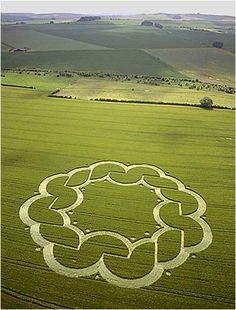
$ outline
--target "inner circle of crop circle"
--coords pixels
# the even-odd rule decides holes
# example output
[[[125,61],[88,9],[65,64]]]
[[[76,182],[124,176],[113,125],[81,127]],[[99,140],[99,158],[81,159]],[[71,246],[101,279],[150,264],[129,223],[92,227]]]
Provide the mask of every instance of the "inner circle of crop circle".
[[[161,277],[163,273],[171,273],[168,271],[181,265],[191,256],[206,249],[212,243],[212,233],[209,226],[203,217],[206,210],[206,204],[204,200],[201,196],[184,185],[184,183],[169,174],[167,174],[159,167],[149,164],[127,164],[116,161],[101,161],[82,167],[73,169],[67,172],[55,174],[46,178],[40,183],[37,194],[26,200],[22,205],[20,209],[19,215],[23,223],[30,227],[30,231],[31,237],[36,244],[43,249],[43,256],[46,263],[50,269],[59,274],[72,278],[85,277],[95,275],[96,279],[102,278],[114,285],[127,288],[138,288],[148,286],[154,283]],[[61,177],[67,177],[63,187],[72,189],[76,194],[76,198],[75,202],[68,206],[58,209],[54,209],[63,219],[63,227],[72,231],[79,237],[79,244],[76,250],[79,252],[82,245],[91,238],[98,236],[109,236],[122,242],[128,251],[127,259],[129,260],[134,250],[143,245],[150,243],[154,244],[153,268],[142,277],[130,278],[118,276],[107,267],[103,257],[109,253],[103,253],[99,259],[93,264],[84,268],[71,268],[59,262],[54,255],[54,248],[57,243],[50,241],[41,234],[40,227],[41,223],[30,217],[29,212],[30,207],[35,201],[54,196],[47,191],[47,187],[50,182]],[[71,220],[69,214],[82,203],[84,199],[83,190],[87,185],[101,181],[106,181],[119,186],[131,186],[138,185],[146,187],[154,192],[157,196],[156,203],[153,209],[153,219],[157,229],[152,235],[147,230],[143,238],[136,240],[135,238],[131,239],[117,232],[105,230],[93,231],[82,231],[79,226],[79,222]],[[180,250],[177,256],[169,260],[163,262],[158,260],[158,240],[160,236],[176,228],[166,223],[162,218],[159,211],[166,205],[175,201],[168,198],[163,195],[161,187],[148,183],[147,177],[151,175],[163,180],[167,180],[174,183],[178,191],[192,196],[195,200],[197,204],[197,210],[187,215],[182,214],[181,203],[178,203],[179,209],[179,215],[185,218],[189,218],[197,223],[202,230],[203,237],[199,243],[187,247],[184,242],[184,230],[181,230],[181,242]],[[124,178],[135,171],[136,179],[132,181],[117,181],[112,175],[113,172],[120,173]],[[75,177],[86,171],[88,177],[82,182],[78,184],[72,184]],[[99,176],[95,173],[100,166],[107,172]],[[52,208],[54,202],[59,197],[55,197],[54,201],[48,208]],[[144,170],[144,173],[137,173]],[[97,277],[98,273],[101,277]]]

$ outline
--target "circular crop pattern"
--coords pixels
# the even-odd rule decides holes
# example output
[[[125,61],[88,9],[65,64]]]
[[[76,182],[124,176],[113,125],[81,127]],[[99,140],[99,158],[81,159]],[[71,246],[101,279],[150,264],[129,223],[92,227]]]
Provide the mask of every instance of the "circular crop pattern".
[[[101,277],[110,283],[121,287],[132,288],[137,288],[151,285],[159,279],[165,270],[167,275],[170,275],[169,270],[179,266],[185,262],[191,254],[195,258],[195,254],[207,248],[212,243],[212,234],[209,226],[204,219],[204,214],[206,210],[206,204],[204,200],[201,196],[184,185],[181,181],[174,177],[167,174],[161,169],[153,165],[146,164],[128,165],[120,162],[112,161],[101,161],[85,167],[77,168],[65,173],[61,173],[50,176],[43,180],[39,186],[39,190],[35,195],[24,202],[20,209],[20,218],[30,229],[31,237],[38,246],[43,248],[43,253],[44,259],[49,268],[59,274],[71,277],[83,277],[100,274]],[[104,181],[120,186],[133,186],[137,185],[144,186],[156,194],[156,203],[153,209],[153,219],[157,228],[153,234],[146,232],[144,237],[140,239],[131,238],[114,231],[102,230],[92,231],[88,230],[84,231],[79,227],[79,223],[71,220],[70,215],[73,211],[80,206],[84,199],[83,189],[89,184],[93,183]],[[39,200],[43,202],[50,199],[51,203],[47,205],[46,209],[54,212],[61,220],[61,224],[50,224],[60,229],[66,229],[76,235],[79,241],[75,251],[80,251],[82,245],[93,237],[102,236],[108,236],[121,242],[127,249],[127,255],[126,259],[130,259],[133,252],[139,247],[146,244],[153,244],[155,249],[152,270],[147,272],[145,275],[137,278],[130,278],[118,276],[107,266],[104,257],[110,253],[103,253],[96,262],[83,268],[72,268],[58,261],[54,254],[54,250],[55,246],[71,248],[71,245],[62,245],[50,240],[42,233],[41,228],[42,223],[30,216],[30,209],[33,204]],[[166,207],[171,208],[174,204],[178,206],[178,215],[181,219],[186,220],[193,221],[202,232],[201,239],[197,244],[191,245],[185,243],[186,233],[185,226],[178,227],[166,219],[162,212]],[[158,260],[158,246],[159,238],[169,232],[177,229],[181,234],[180,248],[178,253],[175,257],[165,261]],[[195,201],[196,207],[191,213],[184,211],[184,204],[180,201],[167,197],[163,194],[163,190],[168,182],[175,192],[188,197]],[[61,178],[66,181],[52,194],[50,191],[50,185]],[[65,198],[68,193],[72,194],[73,199],[68,201],[67,205],[59,203],[62,194]]]

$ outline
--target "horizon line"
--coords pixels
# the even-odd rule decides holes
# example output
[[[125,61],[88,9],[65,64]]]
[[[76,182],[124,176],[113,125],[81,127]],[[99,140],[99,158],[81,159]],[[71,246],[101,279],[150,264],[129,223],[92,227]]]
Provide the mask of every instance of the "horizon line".
[[[136,13],[126,12],[128,13],[114,12],[109,12],[105,13],[105,12],[90,13],[80,12],[76,13],[72,12],[43,12],[27,12],[21,11],[23,12],[19,12],[11,11],[13,12],[6,11],[2,11],[1,14],[32,14],[41,15],[60,14],[71,14],[75,15],[78,14],[82,14],[87,15],[87,14],[91,15],[93,14],[98,15],[96,14],[105,15],[149,15],[165,14],[174,15],[203,15],[220,16],[235,17],[235,15],[220,14],[208,13],[199,12],[193,13],[194,12],[184,13],[170,13],[166,12],[148,13],[142,12]]]

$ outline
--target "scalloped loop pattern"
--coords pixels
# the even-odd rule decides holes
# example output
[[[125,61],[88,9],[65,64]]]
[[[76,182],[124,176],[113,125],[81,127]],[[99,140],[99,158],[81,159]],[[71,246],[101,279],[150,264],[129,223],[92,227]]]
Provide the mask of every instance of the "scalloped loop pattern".
[[[39,193],[25,201],[20,208],[19,216],[24,224],[30,227],[30,233],[32,238],[37,245],[43,248],[43,257],[49,268],[59,274],[70,277],[85,277],[99,274],[103,279],[116,286],[128,288],[138,288],[151,285],[159,279],[164,272],[177,267],[184,263],[190,255],[204,250],[212,243],[212,233],[210,227],[202,217],[206,210],[206,203],[200,195],[186,187],[181,181],[174,177],[166,174],[163,170],[153,165],[145,164],[128,165],[117,161],[103,161],[94,163],[89,166],[73,169],[69,172],[56,174],[48,177],[39,184]],[[133,240],[126,236],[117,232],[104,230],[92,231],[88,228],[85,232],[81,229],[79,221],[74,222],[71,217],[75,210],[85,200],[83,192],[90,183],[106,181],[118,186],[143,186],[150,190],[158,197],[152,211],[155,229],[154,233],[145,234],[140,240],[133,237]],[[99,247],[94,240],[98,238],[112,238],[122,245],[125,250],[121,253],[109,248],[108,244],[104,243],[104,250],[99,250],[95,262],[92,258],[89,265],[84,264],[82,254],[83,247]],[[38,221],[30,210],[38,200],[44,200],[46,205],[42,204],[42,209],[51,210],[61,217],[63,224],[50,224],[51,228],[46,233],[43,222]],[[193,221],[202,233],[202,238],[193,244],[185,242],[186,232]],[[165,258],[162,239],[176,232],[178,246]],[[148,255],[149,267],[147,271],[140,269],[138,275],[131,271],[140,256]],[[64,241],[60,243],[60,236],[55,235],[64,229],[76,237],[79,242],[71,244]],[[68,259],[72,255],[72,265],[61,259],[61,252],[66,251]],[[67,200],[63,199],[63,195],[70,192],[74,195],[75,199]],[[120,270],[116,270],[113,260],[119,261]],[[149,245],[152,249],[149,253],[142,250]],[[48,197],[55,198],[52,202],[48,204]],[[182,208],[181,195],[185,197]],[[65,180],[61,183],[57,183],[59,178]],[[175,216],[170,217],[174,207]],[[186,207],[191,200],[191,208]],[[122,268],[122,262],[128,268]],[[176,217],[179,221],[173,222]],[[55,181],[54,190],[52,185]],[[176,194],[178,190],[180,195]],[[169,192],[165,193],[168,188]],[[82,268],[80,263],[81,258]]]

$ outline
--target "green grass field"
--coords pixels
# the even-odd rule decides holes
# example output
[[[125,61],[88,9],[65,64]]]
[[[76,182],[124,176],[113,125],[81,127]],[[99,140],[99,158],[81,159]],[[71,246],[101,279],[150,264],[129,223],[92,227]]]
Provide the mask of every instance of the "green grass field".
[[[213,41],[217,40],[224,41],[225,47],[234,48],[234,35],[231,33],[221,33],[184,30],[177,28],[167,28],[159,29],[137,25],[98,25],[94,24],[90,25],[72,24],[68,25],[58,24],[56,25],[37,25],[34,29],[39,32],[50,34],[55,36],[64,37],[89,43],[101,45],[112,48],[125,49],[133,48],[142,49],[154,48],[203,47],[210,47]]]
[[[188,76],[195,78],[199,78],[202,80],[209,81],[217,83],[228,83],[234,86],[234,54],[228,51],[222,49],[204,48],[177,48],[173,49],[151,49],[146,51],[154,56],[159,58],[163,61],[171,65],[179,71]]]
[[[51,73],[44,76],[42,73],[39,77],[37,74],[35,76],[35,72],[30,72],[28,75],[25,71],[21,74],[12,72],[11,73],[7,72],[8,73],[4,73],[5,77],[2,77],[2,83],[25,86],[32,86],[39,90],[43,91],[48,92],[48,94],[57,88],[64,88],[71,84],[77,80],[77,76],[69,78],[63,77],[57,78],[55,73],[53,74]]]
[[[191,103],[198,104],[201,98],[207,96],[211,97],[215,105],[230,107],[235,107],[235,99],[234,95],[214,90],[203,90],[189,89],[185,87],[181,87],[174,85],[159,85],[159,86],[137,83],[137,81],[128,81],[122,82],[99,78],[81,78],[74,76],[70,78],[60,77],[56,77],[56,73],[51,73],[45,76],[38,76],[33,73],[27,74],[24,71],[23,74],[6,72],[2,78],[2,82],[8,84],[28,86],[36,87],[38,90],[42,90],[50,92],[60,87],[61,91],[56,95],[71,96],[75,97],[78,99],[84,99],[89,100],[92,98],[107,98],[133,100],[156,101],[179,103]]]
[[[216,91],[196,90],[188,89],[175,86],[165,86],[161,85],[159,86],[143,84],[135,82],[122,82],[97,79],[80,79],[63,89],[57,95],[77,96],[75,97],[80,99],[101,98],[110,98],[117,99],[136,100],[157,101],[179,103],[199,103],[200,99],[206,96],[211,97],[215,105],[234,107],[235,103],[234,95],[224,93]]]
[[[142,19],[108,21],[112,23],[88,23],[84,24],[76,23],[67,24],[63,23],[49,24],[3,25],[2,30],[2,68],[26,67],[30,68],[35,67],[75,70],[100,71],[116,73],[158,75],[180,77],[184,75],[195,78],[203,78],[207,80],[220,81],[221,83],[234,84],[233,60],[234,40],[234,31],[224,30],[231,25],[221,22],[197,21],[162,21],[163,29],[140,26]],[[10,46],[17,48],[26,47],[30,49],[27,53],[19,54],[9,53]],[[223,50],[212,48],[212,43],[217,40],[224,42]],[[210,32],[196,31],[182,28],[181,27],[205,27]]]
[[[223,309],[235,309],[235,215],[234,202],[235,116],[233,110],[207,109],[189,107],[95,101],[90,98],[103,98],[184,103],[197,103],[205,96],[212,97],[214,105],[234,108],[235,96],[218,90],[220,85],[208,85],[202,81],[230,86],[234,86],[234,25],[232,19],[196,20],[186,16],[181,20],[172,20],[170,15],[154,14],[105,18],[98,21],[82,23],[55,20],[55,24],[49,24],[50,19],[30,20],[25,24],[2,24],[2,67],[1,82],[9,86],[2,86],[2,252],[2,288],[1,305],[3,309]],[[163,29],[140,26],[144,18],[162,23]],[[163,79],[160,85],[151,85],[150,76],[172,77],[177,79]],[[71,100],[47,96],[59,88],[57,95],[72,96]],[[90,71],[93,77],[87,78],[77,75],[75,71]],[[58,72],[64,70],[74,71],[72,77],[62,77]],[[212,48],[213,41],[223,41],[223,49]],[[105,78],[95,78],[95,73],[116,73]],[[28,48],[27,52],[9,52],[13,48]],[[130,80],[123,81],[117,74],[126,74]],[[144,84],[145,78],[130,75],[145,75],[149,84]],[[160,175],[160,171],[165,172],[165,177]],[[29,86],[34,89],[16,87]],[[21,69],[35,69],[28,72]]]
[[[185,308],[189,309],[204,308],[212,309],[234,308],[234,124],[234,115],[232,111],[207,110],[191,108],[127,104],[127,105],[47,98],[48,90],[42,87],[34,90],[2,87],[2,177],[4,181],[2,185],[2,308],[9,308],[140,308]],[[102,160],[112,160],[127,163],[147,163],[155,165],[179,179],[203,197],[207,204],[206,219],[212,230],[213,242],[205,251],[198,253],[195,258],[191,257],[182,265],[172,270],[171,277],[165,274],[155,283],[145,288],[135,289],[119,288],[93,276],[85,278],[69,278],[51,271],[46,265],[41,251],[36,251],[37,246],[33,241],[19,217],[19,210],[22,203],[37,191],[39,183],[47,176],[90,164]],[[87,229],[94,230],[101,229],[118,230],[129,237],[142,237],[147,229],[150,233],[155,229],[148,210],[153,208],[154,196],[145,188],[125,188],[101,182],[86,187],[84,194],[87,199],[81,206],[81,210],[70,215],[73,220],[78,220],[83,230]],[[130,277],[141,276],[152,267],[153,248],[145,246],[136,251],[126,265],[120,258],[109,256],[106,262],[116,274]],[[61,230],[59,232],[50,225],[58,221],[55,212],[46,209],[51,199],[36,204],[30,210],[30,216],[42,223],[41,232],[44,237],[60,244],[76,244],[75,236]],[[82,247],[79,261],[82,267],[95,261],[103,251],[110,253],[124,255],[126,250],[121,245],[104,237],[98,237]],[[199,241],[200,237],[198,227],[181,220],[173,207],[173,211],[162,214],[164,220],[187,231],[186,242],[192,244]],[[176,255],[179,247],[179,234],[168,235],[160,241],[160,259],[164,260]],[[55,250],[55,255],[59,261],[73,267],[77,258],[74,250],[63,250],[58,245]],[[56,182],[50,185],[49,192],[63,197],[58,203],[67,204],[72,197],[63,193],[61,183]],[[177,199],[176,192],[166,183],[165,196]],[[193,202],[183,199],[189,208],[195,208]]]
[[[17,54],[2,52],[2,68],[34,68],[39,67],[45,69],[85,71],[117,73],[128,74],[136,74],[159,75],[178,77],[183,77],[185,76],[169,65],[140,50],[131,49],[127,50],[121,49],[117,49],[113,50],[91,50],[69,51],[57,51],[35,52],[30,52]]]
[[[3,33],[2,40],[3,44],[14,46],[15,48],[20,47],[27,47],[31,49],[29,50],[36,51],[45,51],[68,50],[100,50],[98,49],[104,50],[108,48],[101,46],[87,43],[66,38],[62,38],[48,34],[36,31],[36,30],[18,27],[16,26],[3,26],[2,35]],[[6,30],[3,29],[6,27]]]

